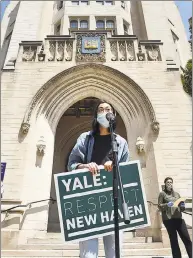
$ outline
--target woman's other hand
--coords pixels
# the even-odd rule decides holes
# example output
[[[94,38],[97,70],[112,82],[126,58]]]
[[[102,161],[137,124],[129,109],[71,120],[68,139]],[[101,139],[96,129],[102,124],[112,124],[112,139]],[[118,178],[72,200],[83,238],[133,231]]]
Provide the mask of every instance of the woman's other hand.
[[[113,167],[112,161],[107,161],[104,165],[104,169],[109,172],[112,171]]]

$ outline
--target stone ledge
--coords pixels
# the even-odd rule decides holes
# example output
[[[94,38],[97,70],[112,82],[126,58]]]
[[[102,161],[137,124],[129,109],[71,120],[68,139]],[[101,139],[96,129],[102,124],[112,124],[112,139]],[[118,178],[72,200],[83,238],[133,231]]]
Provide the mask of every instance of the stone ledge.
[[[44,41],[21,41],[22,42],[18,44],[20,45],[27,46],[41,46],[43,42]]]
[[[153,45],[151,44],[159,45],[163,45],[163,41],[162,43],[161,40],[141,40],[140,42],[139,40],[139,45]]]
[[[139,38],[135,35],[113,35],[107,39],[121,39],[119,38],[128,39],[137,39]]]
[[[5,210],[7,210],[15,206],[23,205],[21,204],[22,202],[21,200],[7,199],[2,199],[1,202],[1,213],[21,213],[23,214],[26,208],[27,207],[18,207],[12,210],[5,212]]]
[[[3,202],[8,203],[19,204],[17,205],[21,204],[22,201],[18,199],[13,200],[15,199],[1,199],[1,203],[5,203]]]

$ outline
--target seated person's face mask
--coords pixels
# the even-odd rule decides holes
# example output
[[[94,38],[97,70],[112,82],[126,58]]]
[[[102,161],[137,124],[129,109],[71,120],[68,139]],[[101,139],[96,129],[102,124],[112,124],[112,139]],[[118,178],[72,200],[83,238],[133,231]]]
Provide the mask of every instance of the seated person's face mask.
[[[107,120],[106,115],[108,113],[104,112],[102,113],[97,115],[97,120],[100,125],[105,128],[108,128],[109,126],[109,121]]]

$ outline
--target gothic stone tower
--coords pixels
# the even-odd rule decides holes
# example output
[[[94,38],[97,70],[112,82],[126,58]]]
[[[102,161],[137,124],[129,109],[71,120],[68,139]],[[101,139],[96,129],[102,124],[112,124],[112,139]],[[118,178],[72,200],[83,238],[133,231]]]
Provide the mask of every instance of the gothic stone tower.
[[[153,203],[157,203],[157,198],[165,177],[170,176],[174,177],[175,187],[181,195],[191,199],[191,101],[188,95],[183,91],[180,78],[180,66],[184,67],[190,56],[190,49],[180,15],[174,1],[85,1],[11,1],[6,10],[2,22],[2,56],[1,60],[2,74],[2,160],[7,165],[4,181],[3,209],[17,205],[55,197],[53,174],[65,171],[69,153],[80,133],[89,129],[93,110],[92,108],[97,99],[104,99],[113,104],[118,113],[118,132],[128,140],[132,160],[140,160],[147,199]],[[30,208],[16,208],[3,218],[2,226],[3,248],[14,249],[19,245],[26,244],[33,238],[48,237],[49,232],[59,232],[58,216],[56,204],[46,201],[34,204]],[[155,241],[160,241],[164,247],[169,243],[155,206],[149,205],[151,220],[151,227],[140,231],[141,236],[151,237]],[[140,153],[136,148],[136,140],[140,136],[145,143],[144,152]],[[91,37],[95,38],[92,49],[84,40],[86,36],[87,41]]]

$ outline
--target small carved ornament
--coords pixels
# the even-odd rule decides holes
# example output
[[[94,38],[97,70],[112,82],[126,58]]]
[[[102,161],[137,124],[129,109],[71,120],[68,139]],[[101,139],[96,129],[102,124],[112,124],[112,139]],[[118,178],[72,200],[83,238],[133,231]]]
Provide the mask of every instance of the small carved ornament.
[[[151,60],[155,61],[159,59],[158,58],[159,54],[158,49],[147,49],[147,52],[150,59]]]
[[[140,137],[137,138],[136,146],[139,153],[145,152],[144,151],[145,147],[145,143],[143,139]]]
[[[160,125],[159,122],[156,121],[152,122],[152,123],[151,127],[152,125],[152,130],[156,133],[158,133],[160,129]]]
[[[37,146],[36,144],[37,148],[37,152],[38,156],[43,156],[45,153],[46,146],[45,141],[43,136],[42,135],[38,141]]]
[[[25,61],[34,61],[35,59],[35,50],[30,48],[24,48],[22,60]]]
[[[21,129],[23,134],[27,134],[29,130],[30,126],[30,124],[28,123],[23,122],[21,126]]]

